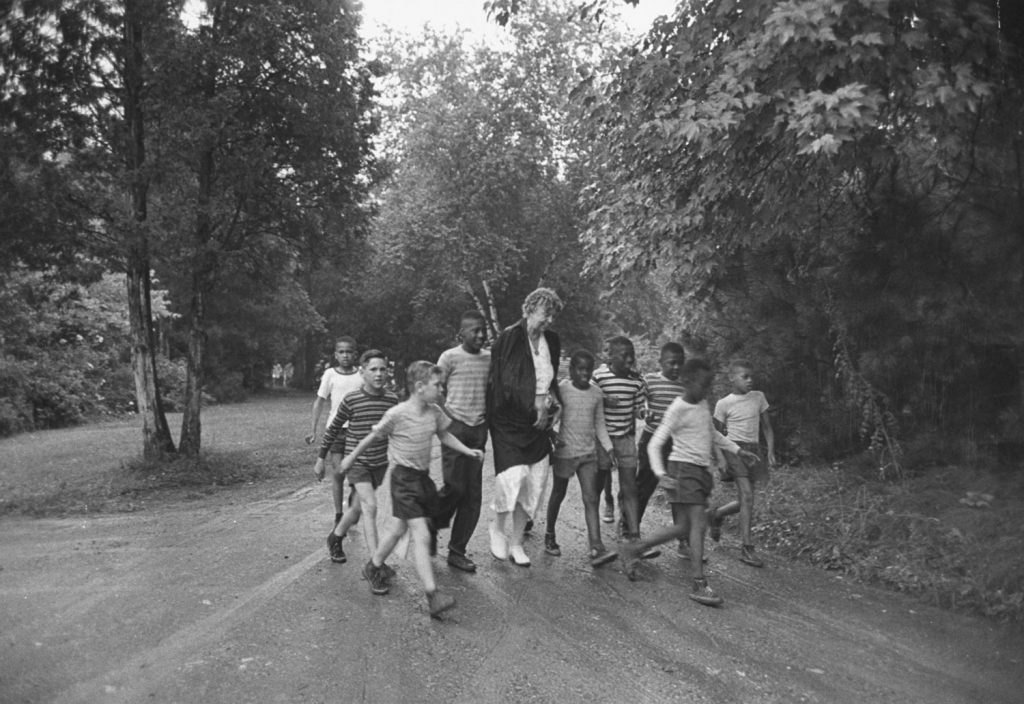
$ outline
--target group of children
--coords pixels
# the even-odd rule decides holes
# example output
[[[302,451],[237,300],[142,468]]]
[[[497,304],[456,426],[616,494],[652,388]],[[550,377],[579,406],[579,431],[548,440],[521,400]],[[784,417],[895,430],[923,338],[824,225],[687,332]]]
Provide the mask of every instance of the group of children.
[[[562,555],[556,536],[557,518],[573,475],[580,481],[591,563],[596,568],[620,558],[628,579],[636,579],[638,560],[660,555],[657,546],[677,539],[679,556],[691,560],[693,576],[692,600],[713,606],[723,603],[704,575],[704,533],[718,541],[724,517],[739,512],[742,562],[758,567],[763,565],[751,541],[751,519],[755,488],[768,479],[768,465],[775,465],[774,442],[765,395],[752,389],[752,365],[739,359],[728,366],[732,393],[717,402],[713,415],[706,400],[714,374],[704,359],[686,360],[683,347],[670,341],[661,348],[658,374],[636,374],[634,346],[627,337],[609,339],[606,362],[595,369],[595,356],[581,349],[570,355],[568,377],[558,384],[559,400],[551,458],[552,486],[546,512],[544,551],[552,556]],[[483,456],[487,437],[484,397],[490,357],[486,344],[486,320],[475,310],[462,315],[458,345],[444,352],[436,365],[423,360],[410,364],[406,374],[408,398],[402,402],[388,387],[388,361],[380,350],[366,350],[356,364],[356,342],[342,337],[335,344],[336,365],[324,373],[313,408],[312,431],[305,441],[314,442],[323,407],[330,402],[331,410],[314,469],[317,479],[323,479],[330,461],[336,521],[327,541],[332,561],[346,562],[342,539],[360,518],[370,557],[362,571],[374,594],[387,594],[394,573],[385,561],[408,530],[416,570],[425,588],[430,615],[436,618],[456,604],[452,597],[437,591],[431,558],[436,552],[437,531],[451,525],[447,562],[452,567],[472,574],[477,568],[465,551],[481,514]],[[640,524],[656,487],[662,486],[671,508],[673,523],[641,537]],[[394,521],[379,542],[376,527],[376,492],[389,468]],[[619,541],[617,551],[604,546],[600,521],[613,522],[612,469],[619,478]],[[708,507],[717,466],[720,480],[736,482],[738,499],[719,507]],[[443,486],[439,491],[429,475],[433,437],[441,439]],[[344,505],[343,482],[352,485],[348,505]],[[759,447],[762,433],[766,441],[767,463]],[[606,513],[599,512],[602,492],[606,495]],[[635,431],[639,420],[644,421],[639,439]]]

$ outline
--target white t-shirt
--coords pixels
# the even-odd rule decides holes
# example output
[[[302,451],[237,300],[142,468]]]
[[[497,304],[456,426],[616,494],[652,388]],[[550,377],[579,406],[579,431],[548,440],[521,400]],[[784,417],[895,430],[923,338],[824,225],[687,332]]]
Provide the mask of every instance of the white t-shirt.
[[[765,396],[761,391],[753,390],[745,394],[732,393],[718,401],[715,407],[714,418],[725,425],[728,437],[735,442],[758,443],[760,430],[760,415],[770,408]]]
[[[342,401],[347,394],[361,388],[363,379],[358,369],[349,374],[343,374],[338,372],[331,366],[324,373],[316,396],[330,401],[330,414],[326,422],[327,427],[331,423]]]
[[[672,446],[669,458],[672,461],[684,462],[704,467],[710,466],[712,457],[712,446],[715,445],[731,452],[738,452],[738,445],[714,429],[711,414],[706,401],[703,400],[696,404],[689,403],[681,397],[677,397],[668,408],[649,445],[649,452],[653,453],[656,438],[659,448],[665,439],[671,438]]]
[[[538,341],[537,349],[533,351],[533,345],[531,344],[536,381],[536,395],[544,395],[550,393],[551,384],[554,378],[554,370],[551,361],[549,348],[545,337],[542,332]]]

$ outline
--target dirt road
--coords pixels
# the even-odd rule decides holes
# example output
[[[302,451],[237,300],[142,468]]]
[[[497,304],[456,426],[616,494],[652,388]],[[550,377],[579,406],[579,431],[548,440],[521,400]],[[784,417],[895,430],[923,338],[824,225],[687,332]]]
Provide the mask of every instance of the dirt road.
[[[438,581],[460,601],[447,622],[428,618],[411,563],[397,560],[398,578],[390,596],[373,597],[358,572],[366,551],[358,534],[347,542],[351,562],[336,566],[327,559],[324,541],[331,506],[326,486],[295,483],[269,498],[256,487],[227,488],[197,501],[153,507],[141,513],[59,520],[3,519],[0,528],[0,702],[871,702],[984,703],[1024,701],[1024,638],[980,622],[924,607],[898,595],[855,586],[826,573],[773,559],[763,571],[740,564],[728,540],[710,554],[711,581],[727,599],[723,609],[704,608],[685,598],[688,564],[669,553],[645,565],[639,582],[627,582],[617,563],[595,572],[586,564],[578,488],[571,488],[559,533],[564,557],[543,556],[539,534],[527,545],[535,563],[528,569],[490,559],[481,529],[470,547],[481,568],[475,576],[456,572],[437,558]]]

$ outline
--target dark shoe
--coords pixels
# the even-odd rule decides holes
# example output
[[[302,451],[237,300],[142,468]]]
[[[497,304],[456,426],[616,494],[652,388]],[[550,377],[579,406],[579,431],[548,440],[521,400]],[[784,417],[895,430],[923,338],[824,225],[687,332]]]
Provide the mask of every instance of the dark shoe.
[[[717,511],[714,509],[708,509],[707,514],[707,524],[708,522],[710,536],[713,541],[718,542],[721,540],[721,528],[724,518],[717,515]]]
[[[390,566],[383,562],[380,568],[379,568],[385,580],[389,581],[395,578],[396,574],[395,570]]]
[[[560,546],[556,542],[554,534],[546,533],[544,540],[544,549],[547,554],[554,556],[561,556]]]
[[[741,547],[740,561],[748,565],[759,568],[764,567],[764,563],[756,554],[754,546],[750,545],[745,545]]]
[[[327,537],[327,543],[331,561],[337,563],[344,563],[348,560],[342,548],[343,538],[334,534],[333,530]]]
[[[604,507],[602,514],[602,521],[606,523],[613,523],[615,519],[614,512],[614,501],[606,501]]]
[[[706,578],[696,578],[694,581],[693,592],[688,596],[693,600],[704,605],[717,606],[723,604],[723,599],[715,592],[709,586]]]
[[[526,534],[531,533],[534,526],[534,520],[528,520],[524,526],[523,532]]]
[[[371,592],[376,595],[385,595],[390,590],[382,569],[373,565],[372,559],[365,564],[362,572],[364,577],[369,583]]]
[[[456,604],[454,597],[436,591],[427,595],[428,607],[431,618],[439,618],[441,614],[453,608]]]
[[[631,582],[637,580],[637,565],[641,551],[633,544],[627,543],[620,546],[619,551],[619,558],[622,564],[624,573]]]
[[[475,573],[477,568],[474,562],[466,556],[449,551],[447,559],[448,565],[456,569],[469,573]]]
[[[595,568],[603,566],[615,560],[618,555],[617,552],[608,550],[603,547],[599,548],[592,548],[590,552],[590,565]]]

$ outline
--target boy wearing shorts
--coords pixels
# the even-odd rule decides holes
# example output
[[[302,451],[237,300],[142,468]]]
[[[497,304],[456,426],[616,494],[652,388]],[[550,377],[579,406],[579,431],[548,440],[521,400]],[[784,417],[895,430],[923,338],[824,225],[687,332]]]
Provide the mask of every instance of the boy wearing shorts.
[[[555,528],[560,508],[566,494],[570,478],[574,475],[578,478],[583,498],[589,545],[589,555],[592,566],[597,567],[614,560],[617,553],[607,550],[601,540],[599,511],[601,491],[601,482],[597,468],[595,438],[614,463],[612,443],[605,426],[603,410],[603,394],[589,382],[594,368],[594,356],[586,350],[577,350],[570,358],[569,372],[570,378],[559,383],[562,409],[552,465],[553,473],[553,485],[547,506],[545,552],[556,557],[562,554],[555,536]]]
[[[437,404],[442,398],[441,369],[427,361],[416,361],[409,366],[406,375],[409,398],[389,409],[378,424],[342,461],[342,471],[348,471],[360,455],[375,442],[387,439],[389,465],[392,469],[391,487],[394,521],[362,571],[374,594],[383,595],[389,592],[389,580],[384,563],[406,531],[411,530],[414,564],[426,592],[429,614],[435,618],[455,606],[455,598],[437,591],[430,555],[431,522],[437,511],[437,488],[429,474],[432,439],[436,434],[442,444],[478,461],[483,460],[483,450],[469,448],[447,431],[450,421]]]
[[[648,444],[648,456],[652,470],[665,492],[672,509],[673,525],[658,530],[634,544],[627,544],[620,548],[620,556],[628,578],[635,580],[637,560],[644,549],[676,539],[689,538],[694,583],[690,598],[705,605],[720,605],[723,599],[711,589],[704,574],[703,551],[706,506],[714,484],[710,469],[713,446],[745,456],[750,454],[714,429],[711,413],[705,399],[712,382],[712,372],[705,361],[693,358],[684,365],[680,376],[685,388],[684,394],[673,401]],[[662,458],[662,448],[671,439],[672,447],[667,464]]]
[[[708,523],[712,539],[717,542],[721,537],[721,525],[725,516],[738,513],[742,546],[739,560],[754,567],[763,567],[764,563],[755,551],[751,531],[755,490],[758,485],[764,486],[769,478],[769,467],[775,466],[774,435],[768,415],[769,403],[761,391],[753,390],[752,364],[744,360],[734,360],[729,367],[729,376],[733,392],[716,403],[714,414],[716,427],[753,456],[748,462],[736,457],[728,458],[725,480],[735,480],[739,499],[708,511]],[[762,431],[767,445],[767,465],[764,460],[759,443]]]
[[[385,388],[388,378],[388,363],[384,353],[378,350],[368,350],[360,357],[361,375],[364,383],[361,388],[346,395],[324,435],[314,472],[321,478],[324,472],[324,460],[339,433],[345,438],[346,447],[352,448],[367,436],[388,410],[399,402],[397,396]],[[364,515],[363,532],[369,553],[373,553],[377,548],[376,498],[375,491],[382,483],[388,464],[386,439],[382,439],[366,448],[346,475],[354,494],[353,499],[326,540],[332,562],[343,563],[347,561],[342,544],[348,529]]]
[[[363,380],[355,364],[357,357],[357,343],[352,337],[344,336],[337,339],[334,346],[334,357],[337,365],[325,369],[312,409],[311,433],[305,437],[306,444],[312,444],[317,437],[319,420],[325,405],[329,405],[330,411],[325,427],[330,425],[342,400],[349,392],[357,390],[362,384]],[[332,468],[332,495],[335,509],[334,526],[340,520],[344,506],[344,476],[340,469],[340,461],[345,448],[344,432],[339,432],[335,437],[334,442],[329,451],[329,455]],[[321,472],[317,477],[318,481],[322,479],[324,469],[321,464]]]

